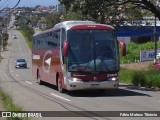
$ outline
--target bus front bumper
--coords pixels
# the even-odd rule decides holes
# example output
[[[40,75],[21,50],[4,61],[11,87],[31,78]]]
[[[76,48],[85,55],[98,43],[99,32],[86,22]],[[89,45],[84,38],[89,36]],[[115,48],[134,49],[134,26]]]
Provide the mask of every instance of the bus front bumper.
[[[117,81],[110,81],[96,82],[93,81],[89,82],[78,81],[74,82],[76,81],[69,81],[71,80],[67,81],[69,82],[66,86],[68,91],[69,89],[69,91],[76,90],[82,90],[97,89],[117,89],[119,84],[120,83],[116,80]]]

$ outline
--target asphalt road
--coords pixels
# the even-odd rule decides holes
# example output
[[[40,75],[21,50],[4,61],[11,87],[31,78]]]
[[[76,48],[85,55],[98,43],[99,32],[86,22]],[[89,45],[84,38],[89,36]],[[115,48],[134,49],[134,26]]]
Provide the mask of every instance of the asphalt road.
[[[54,86],[47,84],[43,85],[39,85],[36,80],[32,78],[32,72],[31,53],[22,35],[16,30],[10,30],[9,33],[10,37],[9,38],[9,43],[8,50],[2,53],[3,57],[5,58],[0,64],[0,84],[3,89],[12,97],[15,103],[20,106],[27,111],[105,111],[107,114],[107,111],[149,111],[160,111],[160,91],[151,90],[145,89],[138,89],[134,87],[125,85],[120,86],[118,91],[113,91],[109,90],[104,93],[100,93],[96,91],[80,91],[65,93],[59,93]],[[56,117],[34,118],[37,120],[56,120],[60,119],[69,120],[93,120],[91,119],[98,120],[110,120],[114,119],[118,120],[131,119],[143,119],[147,120],[154,119],[159,119],[156,117],[152,118],[148,117],[138,117],[140,118],[134,117],[106,117],[108,116],[100,117],[96,117],[94,112],[88,117],[80,117],[74,118],[70,116],[61,118],[62,117]],[[18,58],[26,58],[28,65],[28,69],[15,69],[15,60]],[[14,33],[17,37],[17,39],[13,39]],[[59,116],[63,115],[61,112]],[[81,113],[77,112],[76,115]]]

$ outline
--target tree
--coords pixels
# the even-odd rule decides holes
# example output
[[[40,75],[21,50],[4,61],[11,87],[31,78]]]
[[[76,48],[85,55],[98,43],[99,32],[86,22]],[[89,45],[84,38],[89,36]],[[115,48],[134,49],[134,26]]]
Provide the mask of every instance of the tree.
[[[53,27],[54,25],[60,22],[61,22],[60,17],[61,15],[57,13],[53,14],[47,14],[45,17],[45,18],[47,22],[47,28],[46,29],[54,28]]]
[[[160,21],[160,10],[158,5],[157,7],[157,2],[159,2],[159,0],[122,0],[122,2],[116,2],[117,6],[118,5],[128,4],[129,3],[133,5],[133,7],[131,8],[135,9],[133,8],[138,8],[142,10],[143,9],[148,11],[152,13],[157,16]]]
[[[26,10],[24,11],[31,12],[35,10],[35,8],[27,7],[23,8]]]
[[[135,18],[140,19],[138,18],[142,17],[141,10],[146,10],[152,13],[158,17],[160,20],[160,11],[156,6],[156,0],[59,0],[61,3],[65,5],[66,9],[66,10],[77,11],[81,11],[82,15],[82,16],[84,19],[88,19],[96,21],[103,23],[110,22],[113,24],[119,23],[119,22],[127,20],[128,22],[128,19],[134,20]]]
[[[8,43],[8,39],[9,37],[8,33],[4,33],[2,34],[3,38],[3,46],[5,49]]]

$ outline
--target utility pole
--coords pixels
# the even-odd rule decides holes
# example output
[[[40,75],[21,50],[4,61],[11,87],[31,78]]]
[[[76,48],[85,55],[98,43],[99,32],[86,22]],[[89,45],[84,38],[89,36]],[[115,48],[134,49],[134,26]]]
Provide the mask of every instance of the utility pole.
[[[1,54],[2,42],[2,19],[0,17],[0,56],[1,58]]]
[[[3,20],[2,18],[1,24],[2,24],[1,29],[0,33],[1,31],[0,35],[1,37],[0,36],[1,41],[0,50],[1,54],[0,52],[0,56],[3,51]]]
[[[0,44],[1,42],[2,34],[0,32]],[[0,45],[0,58],[1,56],[1,43]]]
[[[157,53],[157,28],[156,30],[157,24],[156,25],[157,21],[156,19],[157,19],[155,14],[155,19],[154,24],[155,22],[154,29],[154,41],[155,45],[154,43],[155,48],[154,53],[155,51],[154,58],[154,65],[157,61],[157,57],[156,59]]]
[[[1,47],[2,45],[1,49],[1,52],[3,52],[3,29],[2,32],[2,38],[1,36],[2,40]]]

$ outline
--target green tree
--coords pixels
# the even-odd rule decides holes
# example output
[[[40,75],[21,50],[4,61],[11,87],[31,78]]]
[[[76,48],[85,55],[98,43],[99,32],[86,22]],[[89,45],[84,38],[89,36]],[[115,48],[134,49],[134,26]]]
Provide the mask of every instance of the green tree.
[[[61,22],[60,16],[61,18],[61,14],[56,13],[54,14],[47,14],[45,17],[45,18],[47,22],[47,29],[51,28],[56,24],[60,22]]]
[[[8,43],[8,39],[9,37],[8,33],[3,33],[2,37],[3,35],[3,47],[5,48],[6,47]]]
[[[76,12],[68,11],[68,12],[64,14],[62,20],[61,18],[62,21],[71,20],[79,20],[83,19],[82,16],[81,12],[80,11]]]
[[[61,3],[65,5],[67,11],[68,10],[77,11],[81,11],[83,19],[89,19],[101,22],[101,23],[105,23],[108,22],[117,25],[117,23],[120,23],[126,20],[131,20],[136,18],[138,19],[142,16],[141,14],[141,10],[146,10],[152,13],[158,17],[160,20],[160,11],[156,6],[156,1],[154,0],[59,0]]]

